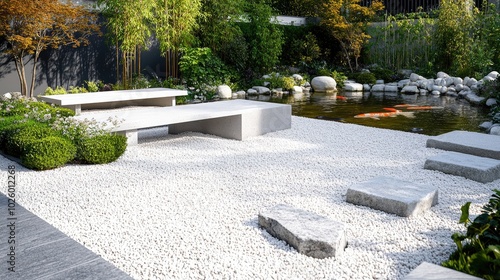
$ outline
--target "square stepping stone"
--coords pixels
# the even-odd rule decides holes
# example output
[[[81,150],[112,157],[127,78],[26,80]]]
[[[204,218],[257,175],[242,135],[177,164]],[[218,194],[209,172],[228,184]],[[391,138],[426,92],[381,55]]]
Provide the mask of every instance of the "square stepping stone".
[[[478,182],[485,183],[491,182],[500,178],[500,160],[493,159],[455,152],[447,152],[428,158],[424,165],[424,169],[434,170],[453,175],[461,176]]]
[[[481,133],[464,131],[453,131],[438,136],[432,137],[427,140],[426,145],[429,148],[434,148],[468,154],[500,160],[500,136]]]
[[[353,204],[365,206],[378,210],[404,217],[415,216],[420,214],[438,203],[438,190],[424,185],[420,185],[405,181],[389,177],[381,176],[370,180],[353,185],[347,190],[346,201]]]
[[[421,264],[406,276],[403,280],[478,280],[482,278],[480,278],[464,273],[451,269],[441,266],[425,262]]]
[[[285,241],[300,253],[315,258],[323,259],[324,258],[335,257],[342,253],[347,245],[345,234],[345,225],[341,223],[305,210],[298,209],[287,205],[280,204],[268,209],[260,212],[258,217],[259,225],[274,237]]]

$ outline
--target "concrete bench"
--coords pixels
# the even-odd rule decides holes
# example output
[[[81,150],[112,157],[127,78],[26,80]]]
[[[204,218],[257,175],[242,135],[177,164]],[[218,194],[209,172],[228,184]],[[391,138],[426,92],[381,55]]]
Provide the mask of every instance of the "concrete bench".
[[[267,133],[291,128],[291,105],[245,100],[232,100],[215,102],[168,107],[148,108],[141,108],[132,110],[89,112],[74,118],[82,120],[93,119],[99,122],[108,122],[109,117],[116,117],[124,121],[110,131],[128,136],[128,145],[134,145],[138,143],[138,130],[147,128],[168,126],[168,133],[175,134],[191,131],[215,135],[226,138],[240,140]]]
[[[405,217],[415,216],[421,214],[438,203],[438,190],[431,187],[401,180],[395,178],[380,176],[364,182],[358,183],[349,187],[346,194],[346,201],[358,205],[366,206],[375,209]]]
[[[492,135],[482,133],[462,131],[453,131],[438,136],[432,137],[427,140],[426,146],[429,148],[435,148],[449,151],[453,151],[483,157],[487,157],[500,160],[500,136]]]
[[[428,158],[424,165],[424,169],[440,171],[444,173],[464,177],[478,182],[485,183],[491,182],[500,178],[500,160],[489,158],[454,152],[447,152]]]
[[[164,88],[149,88],[147,89],[141,89],[112,91],[70,94],[43,96],[38,97],[45,102],[57,105],[74,110],[76,115],[80,114],[82,109],[108,109],[132,105],[139,106],[175,106],[177,96],[187,96],[187,91],[183,90]]]

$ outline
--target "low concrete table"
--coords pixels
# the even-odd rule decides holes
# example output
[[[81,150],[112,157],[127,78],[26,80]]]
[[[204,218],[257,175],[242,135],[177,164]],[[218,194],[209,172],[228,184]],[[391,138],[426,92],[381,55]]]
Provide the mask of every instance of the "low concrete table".
[[[187,90],[182,90],[166,88],[149,88],[147,89],[142,89],[126,90],[84,93],[58,95],[40,96],[39,98],[43,101],[74,110],[76,115],[80,114],[82,109],[108,109],[132,105],[137,106],[176,106],[176,96],[187,96]]]
[[[403,280],[479,280],[483,278],[477,277],[464,273],[451,269],[441,266],[425,262],[421,264],[406,276]]]
[[[108,122],[109,117],[116,117],[125,121],[115,127],[111,128],[111,132],[115,132],[128,136],[128,145],[134,145],[138,143],[138,130],[155,127],[168,126],[168,133],[175,134],[191,131],[215,135],[231,139],[242,140],[267,133],[291,128],[291,105],[245,100],[231,100],[188,105],[130,110],[125,110],[117,112],[107,111],[83,114],[74,118],[81,120],[93,119],[99,122]]]
[[[346,195],[346,201],[355,204],[365,206],[378,210],[404,217],[414,216],[422,213],[438,203],[438,190],[427,186],[417,184],[389,177],[381,176],[354,185],[349,188]]]

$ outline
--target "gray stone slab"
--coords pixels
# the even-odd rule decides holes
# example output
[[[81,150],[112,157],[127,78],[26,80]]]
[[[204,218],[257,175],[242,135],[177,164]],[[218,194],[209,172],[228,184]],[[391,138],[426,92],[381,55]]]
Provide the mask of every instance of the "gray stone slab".
[[[108,262],[38,217],[17,203],[13,216],[3,215],[4,219],[0,219],[0,236],[5,237],[4,242],[0,242],[0,279],[132,279],[131,277]],[[0,211],[8,214],[8,199],[5,195],[0,194]],[[15,273],[8,270],[11,265],[7,262],[12,258],[6,254],[11,253],[10,246],[14,246],[15,260]],[[15,225],[15,238],[11,239],[9,225],[12,221]],[[7,240],[13,240],[16,242],[9,244]],[[13,220],[8,220],[9,216]]]
[[[453,175],[461,176],[478,182],[487,183],[495,180],[500,179],[500,160],[493,159],[455,152],[447,152],[428,158],[424,165],[424,169],[434,170]]]
[[[464,131],[453,131],[438,136],[432,137],[427,140],[426,146],[430,148],[434,148],[463,153],[484,157],[486,157],[500,160],[500,136],[481,133]]]
[[[403,280],[476,280],[483,279],[477,277],[447,268],[437,265],[425,262],[421,264],[406,276]]]
[[[365,206],[378,210],[404,217],[415,216],[422,213],[438,203],[438,190],[429,186],[421,185],[389,177],[381,176],[370,180],[353,185],[347,190],[346,201],[353,204]]]
[[[300,253],[311,257],[323,259],[337,256],[342,253],[347,245],[345,234],[345,225],[340,222],[334,221],[326,217],[318,215],[314,213],[280,204],[261,212],[258,217],[259,225],[265,229],[268,233],[277,238],[285,241]]]

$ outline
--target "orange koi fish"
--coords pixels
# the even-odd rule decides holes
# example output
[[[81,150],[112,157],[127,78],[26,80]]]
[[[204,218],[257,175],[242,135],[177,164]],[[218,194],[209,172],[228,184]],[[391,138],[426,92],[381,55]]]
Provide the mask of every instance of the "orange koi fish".
[[[380,112],[366,113],[355,115],[354,118],[370,118],[378,120],[382,117],[395,117],[398,115],[402,115],[409,118],[413,118],[414,116],[414,112],[403,112],[394,108],[382,108],[385,110],[390,112]]]
[[[348,99],[346,97],[342,96],[336,96],[336,99],[345,101]]]
[[[419,105],[409,104],[397,104],[399,105],[394,105],[395,108],[408,107],[412,107],[417,106]]]

